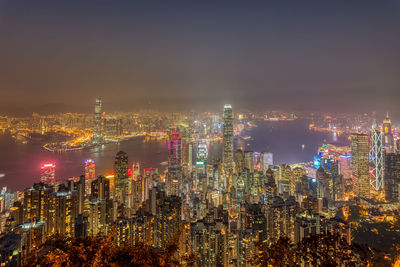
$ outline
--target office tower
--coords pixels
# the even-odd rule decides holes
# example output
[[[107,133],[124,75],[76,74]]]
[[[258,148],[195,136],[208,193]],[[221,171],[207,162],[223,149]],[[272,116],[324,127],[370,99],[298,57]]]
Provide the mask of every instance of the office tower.
[[[389,114],[387,113],[386,117],[383,121],[383,143],[386,149],[390,151],[388,152],[392,152],[393,147],[394,143],[392,130],[391,125],[391,121],[389,117]]]
[[[161,178],[159,175],[158,170],[157,168],[153,168],[149,167],[151,168],[144,168],[143,177],[142,184],[143,182],[143,193],[142,191],[143,201],[149,199],[149,191],[154,187],[161,183]]]
[[[84,210],[85,196],[86,195],[85,192],[86,184],[85,180],[86,180],[84,175],[81,175],[79,181],[74,183],[74,190],[76,190],[78,199],[78,214],[83,214]]]
[[[339,162],[339,174],[341,174],[345,180],[350,179],[351,177],[351,158],[353,158],[349,155],[340,155]]]
[[[132,207],[135,212],[140,206],[145,199],[144,198],[144,184],[143,177],[140,175],[139,175],[134,178],[133,178],[131,186],[132,198]]]
[[[206,174],[207,165],[208,155],[207,143],[203,141],[200,141],[198,144],[196,158],[196,171],[197,175]]]
[[[377,128],[375,122],[372,127],[371,134],[371,142],[370,159],[372,170],[371,175],[372,180],[371,183],[375,191],[383,193],[384,187],[383,189],[384,169],[384,157],[383,136],[382,132]]]
[[[272,201],[275,196],[277,192],[277,188],[274,175],[274,171],[269,167],[265,173],[265,178],[266,182],[265,187],[265,195],[264,199],[265,203],[269,206],[271,205]]]
[[[98,98],[95,100],[94,111],[94,126],[93,130],[92,143],[95,144],[100,144],[103,142],[102,125],[102,100]]]
[[[127,204],[128,184],[128,157],[126,153],[122,151],[120,151],[116,154],[114,166],[115,184],[115,189],[114,200],[118,202],[120,204]]]
[[[56,165],[53,163],[46,163],[41,166],[40,180],[43,184],[44,183],[51,185],[55,185],[56,181],[55,176],[55,171]]]
[[[251,173],[255,172],[254,171],[254,152],[252,151],[246,151],[244,152],[245,164],[245,168],[247,168],[250,172]]]
[[[167,186],[167,191],[169,195],[178,195],[179,193],[182,180],[182,140],[178,131],[175,125],[173,132],[169,135],[168,152],[168,161]]]
[[[223,150],[222,159],[224,172],[227,174],[232,172],[233,170],[233,118],[232,107],[229,103],[224,106],[223,119]]]
[[[237,149],[234,154],[234,158],[235,166],[236,173],[242,173],[244,171],[245,165],[245,159],[243,150],[239,149]]]
[[[86,195],[90,195],[91,193],[91,184],[92,182],[95,178],[95,162],[91,159],[87,159],[85,162],[85,180],[86,184],[85,187],[85,191]]]
[[[293,179],[293,174],[290,166],[285,164],[283,164],[279,166],[278,179],[278,190],[279,194],[282,194],[286,196],[293,195],[294,193],[295,188],[293,182],[291,182]]]
[[[273,166],[273,154],[271,153],[266,152],[262,152],[260,156],[260,171],[265,172],[268,168],[269,166]]]
[[[108,179],[107,179],[103,176],[98,176],[98,178],[91,183],[91,194],[92,198],[95,198],[99,200],[105,200],[110,198],[110,183]]]
[[[183,146],[183,161],[186,165],[187,166],[187,170],[190,174],[192,172],[193,158],[193,144],[190,142],[185,142]]]
[[[387,201],[398,201],[399,199],[400,191],[399,193],[400,179],[400,153],[389,153],[386,155],[385,164],[384,185],[385,189],[385,197]]]
[[[369,139],[368,135],[364,134],[352,134],[351,139],[352,159],[351,161],[352,177],[357,185],[356,192],[356,196],[366,198],[370,198],[370,187],[369,164]]]

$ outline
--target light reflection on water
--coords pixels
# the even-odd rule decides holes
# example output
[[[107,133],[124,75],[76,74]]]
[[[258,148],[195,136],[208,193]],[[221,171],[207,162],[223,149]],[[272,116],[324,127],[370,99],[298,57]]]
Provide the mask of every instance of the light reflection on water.
[[[145,140],[141,137],[115,144],[110,144],[89,150],[61,153],[53,153],[42,149],[41,145],[32,143],[24,144],[15,142],[8,134],[0,134],[0,172],[6,175],[0,181],[0,186],[7,186],[13,189],[22,189],[39,180],[39,172],[40,166],[44,161],[56,163],[56,177],[63,180],[69,177],[76,177],[84,173],[83,162],[88,158],[94,159],[96,163],[96,174],[102,174],[112,171],[115,154],[121,149],[128,154],[130,163],[140,162],[141,167],[158,167],[161,171],[166,168],[159,163],[167,161],[167,141]],[[241,146],[244,150],[267,151],[274,153],[274,164],[303,162],[312,160],[313,156],[320,145],[325,142],[334,142],[349,143],[345,136],[335,136],[330,133],[316,132],[309,131],[307,122],[298,120],[285,122],[259,122],[258,126],[245,133],[251,136],[250,140],[237,139],[235,148]],[[209,150],[209,161],[221,158],[221,143],[213,143]],[[193,160],[195,160],[196,150],[194,145],[193,154]],[[305,144],[304,149],[301,144]]]

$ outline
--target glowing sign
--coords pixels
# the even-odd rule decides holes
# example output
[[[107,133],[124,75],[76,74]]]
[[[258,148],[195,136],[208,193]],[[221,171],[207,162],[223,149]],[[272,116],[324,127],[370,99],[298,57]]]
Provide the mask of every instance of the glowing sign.
[[[316,168],[317,169],[321,167],[321,159],[319,157],[315,156],[314,159],[314,168]]]
[[[53,163],[45,163],[47,164],[43,164],[41,168],[45,168],[54,167],[55,169],[55,164]]]
[[[204,162],[199,161],[195,163],[198,165],[204,165]]]

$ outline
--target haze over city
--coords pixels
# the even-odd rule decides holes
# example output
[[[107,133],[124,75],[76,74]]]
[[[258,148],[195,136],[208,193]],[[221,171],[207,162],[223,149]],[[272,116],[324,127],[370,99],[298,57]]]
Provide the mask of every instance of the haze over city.
[[[10,114],[29,114],[33,111],[44,112],[88,112],[95,97],[104,98],[108,109],[130,111],[149,107],[165,110],[216,109],[227,101],[236,107],[257,109],[282,108],[294,110],[337,111],[397,113],[400,96],[400,59],[398,51],[400,44],[400,1],[277,1],[270,3],[255,1],[250,4],[242,1],[202,1],[197,3],[178,1],[67,1],[4,1],[0,2],[0,51],[2,58],[0,84],[0,111]]]

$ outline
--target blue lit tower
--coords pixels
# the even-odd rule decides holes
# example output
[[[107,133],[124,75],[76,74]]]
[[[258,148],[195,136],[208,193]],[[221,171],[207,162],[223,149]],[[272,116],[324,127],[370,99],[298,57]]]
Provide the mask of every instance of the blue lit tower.
[[[168,166],[167,181],[166,179],[167,185],[167,193],[170,195],[179,195],[179,187],[181,183],[182,177],[182,140],[180,135],[176,128],[176,124],[173,131],[169,136],[168,151]]]
[[[232,172],[233,170],[233,119],[232,106],[229,104],[225,104],[224,106],[223,121],[223,150],[222,159],[224,172],[227,174]]]
[[[94,111],[94,126],[92,139],[92,143],[97,144],[99,144],[103,142],[103,137],[101,129],[102,113],[102,100],[98,98],[97,98],[95,102]]]

